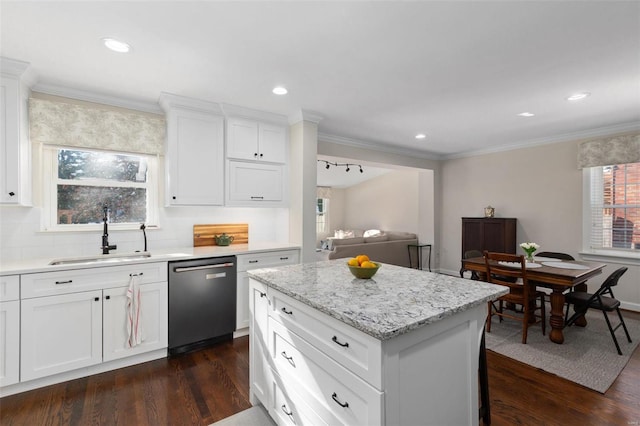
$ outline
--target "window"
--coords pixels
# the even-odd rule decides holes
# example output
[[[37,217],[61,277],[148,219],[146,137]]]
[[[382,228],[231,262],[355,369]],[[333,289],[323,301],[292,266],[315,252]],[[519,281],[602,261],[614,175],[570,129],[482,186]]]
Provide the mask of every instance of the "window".
[[[130,229],[144,223],[148,226],[157,226],[157,161],[154,156],[135,154],[108,152],[73,148],[45,147],[44,152],[44,203],[43,226],[45,230],[67,230],[94,229],[102,225],[104,206],[108,208],[109,224],[116,229]]]
[[[585,169],[589,190],[586,194],[590,197],[588,222],[585,226],[588,236],[588,248],[593,251],[604,250],[633,251],[640,251],[640,163],[631,163],[596,167]]]
[[[328,232],[329,227],[328,218],[328,208],[329,200],[325,198],[317,198],[316,211],[316,233],[324,233]]]

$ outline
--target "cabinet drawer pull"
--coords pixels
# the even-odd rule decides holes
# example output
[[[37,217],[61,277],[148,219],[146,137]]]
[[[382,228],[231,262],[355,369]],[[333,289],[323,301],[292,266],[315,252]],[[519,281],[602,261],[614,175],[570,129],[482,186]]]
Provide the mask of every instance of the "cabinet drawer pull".
[[[69,284],[73,282],[72,280],[68,280],[64,281],[56,281],[55,283],[56,285],[65,284]]]
[[[280,260],[287,260],[290,258],[288,257],[280,257]]]
[[[128,275],[131,277],[137,276],[141,276],[144,274],[141,272],[139,273],[132,273]]]
[[[295,362],[294,362],[292,357],[288,356],[285,351],[282,351],[281,354],[294,368],[296,367]]]
[[[281,407],[282,411],[288,416],[290,417],[294,424],[295,424],[295,420],[293,418],[293,414],[290,410],[289,412],[285,404],[284,403]]]
[[[343,347],[349,347],[349,343],[348,342],[342,343],[339,341],[338,340],[337,336],[334,335],[332,338],[332,341],[339,345]]]
[[[261,298],[266,297],[266,293],[260,292],[259,291],[260,295]]]
[[[283,312],[288,315],[292,315],[293,313],[292,311],[288,311],[284,306],[282,309],[281,307],[282,312]]]
[[[251,199],[254,200],[261,200],[265,198],[262,196],[251,196]]]
[[[15,196],[15,193],[12,191],[8,193],[10,197],[11,195],[11,197]]]
[[[340,402],[337,397],[337,394],[334,392],[332,395],[332,399],[339,405],[344,408],[350,407],[349,406],[348,402],[343,402],[345,403]]]
[[[106,296],[105,297],[106,300],[110,300],[110,296],[108,295]]]
[[[100,298],[99,297],[95,297],[94,300],[95,302],[96,300],[96,302],[100,300]]]
[[[260,261],[258,260],[249,260],[248,263],[257,263]]]

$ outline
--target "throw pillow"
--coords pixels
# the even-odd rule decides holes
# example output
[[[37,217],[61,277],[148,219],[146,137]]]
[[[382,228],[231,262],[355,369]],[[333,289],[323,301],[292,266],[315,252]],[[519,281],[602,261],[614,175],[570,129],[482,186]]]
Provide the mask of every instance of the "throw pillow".
[[[373,237],[381,235],[383,235],[383,233],[381,230],[375,229],[371,229],[366,231],[365,231],[363,235],[365,238],[369,237]]]

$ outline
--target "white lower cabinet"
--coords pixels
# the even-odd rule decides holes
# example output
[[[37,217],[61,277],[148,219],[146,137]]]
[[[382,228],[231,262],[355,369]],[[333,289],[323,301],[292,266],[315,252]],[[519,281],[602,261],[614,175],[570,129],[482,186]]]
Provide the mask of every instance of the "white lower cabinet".
[[[262,403],[269,411],[270,416],[280,425],[397,425],[434,425],[453,424],[478,425],[478,352],[487,310],[484,303],[387,340],[379,340],[252,278],[250,282],[252,301],[250,340],[250,396],[252,404]],[[265,329],[268,336],[265,342]]]
[[[168,295],[166,262],[135,265],[93,268],[22,275],[22,298],[20,302],[20,381],[25,382],[166,348],[168,340]],[[144,332],[144,339],[142,343],[131,348],[127,344],[127,292],[132,275],[139,276],[138,283],[141,293],[140,313]]]
[[[103,361],[109,361],[131,356],[136,354],[168,347],[168,290],[165,283],[153,283],[140,286],[141,296],[141,314],[143,329],[143,343],[129,348],[126,316],[127,312],[127,287],[104,290],[103,315]]]
[[[13,301],[0,302],[0,386],[5,386],[18,383],[19,379],[20,329],[20,303],[17,299]]]
[[[23,300],[21,306],[21,381],[26,381],[97,364],[102,362],[102,290]]]
[[[248,270],[269,267],[275,267],[299,263],[300,255],[298,248],[291,250],[286,250],[237,255],[237,297],[236,320],[236,330],[246,329],[250,325],[249,298],[249,277],[247,273]]]

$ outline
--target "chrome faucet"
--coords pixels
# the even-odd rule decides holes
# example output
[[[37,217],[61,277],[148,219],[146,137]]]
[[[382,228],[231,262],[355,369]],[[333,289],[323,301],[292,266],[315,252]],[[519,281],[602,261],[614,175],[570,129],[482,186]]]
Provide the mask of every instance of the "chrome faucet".
[[[101,250],[102,248],[102,254],[109,254],[109,250],[116,250],[118,245],[109,245],[108,238],[108,224],[107,226],[108,218],[108,212],[109,210],[107,205],[105,204],[103,208],[103,221],[104,225],[103,226],[102,245]]]

